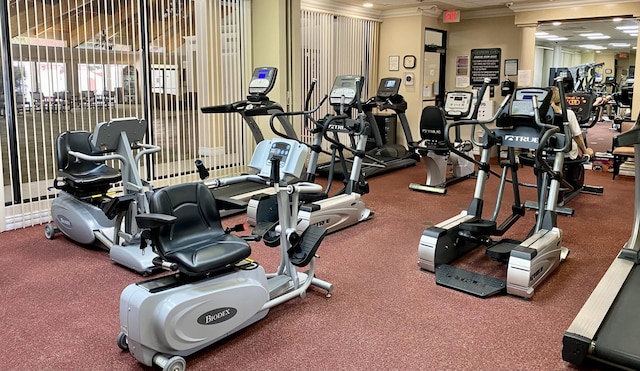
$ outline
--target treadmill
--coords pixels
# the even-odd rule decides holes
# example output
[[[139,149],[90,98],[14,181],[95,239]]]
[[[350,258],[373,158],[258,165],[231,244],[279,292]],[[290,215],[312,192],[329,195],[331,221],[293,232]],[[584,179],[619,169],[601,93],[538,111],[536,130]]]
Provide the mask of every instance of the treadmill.
[[[635,203],[633,227],[631,236],[592,293],[564,335],[562,355],[564,360],[578,365],[582,364],[587,358],[620,368],[640,370],[640,270],[638,266],[640,262],[640,182],[636,177],[635,186]],[[632,129],[614,138],[614,146],[634,145],[635,173],[640,175],[640,115]]]
[[[370,131],[375,143],[375,147],[367,152],[361,170],[361,174],[365,178],[416,165],[421,160],[419,155],[400,144],[390,143],[385,143],[373,113],[373,108],[378,107],[380,111],[388,109],[395,111],[408,144],[413,142],[409,124],[406,115],[407,103],[402,96],[398,94],[401,82],[401,78],[382,78],[376,96],[363,103],[363,109],[370,124]],[[317,171],[320,176],[326,177],[329,173],[330,163],[318,164]],[[336,178],[345,178],[344,173],[337,167],[334,174]],[[349,174],[352,159],[349,163]]]
[[[278,70],[274,67],[259,67],[254,69],[248,90],[249,94],[246,99],[229,104],[202,107],[201,112],[205,114],[218,113],[236,113],[240,114],[252,133],[256,144],[265,139],[257,123],[255,117],[260,116],[270,116],[275,113],[284,112],[281,105],[269,99],[267,95],[274,87]],[[252,196],[261,193],[273,193],[272,188],[263,184],[248,182],[244,182],[211,189],[216,199],[220,200],[223,208],[220,212],[222,217],[240,213],[245,211]],[[286,116],[277,116],[278,120],[286,134],[293,139],[297,139],[297,134]],[[200,161],[196,161],[200,177],[204,180],[208,175],[208,171]],[[258,169],[250,169],[249,174],[257,173]]]

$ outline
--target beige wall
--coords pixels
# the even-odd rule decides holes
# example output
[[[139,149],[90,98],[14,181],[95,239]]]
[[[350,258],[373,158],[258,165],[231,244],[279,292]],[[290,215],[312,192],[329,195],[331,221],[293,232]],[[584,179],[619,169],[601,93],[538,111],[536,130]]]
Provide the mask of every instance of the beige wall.
[[[252,55],[253,67],[268,66],[278,68],[278,75],[274,88],[268,95],[271,100],[280,103],[287,111],[287,76],[288,67],[287,63],[286,8],[285,1],[275,0],[252,1],[251,9],[252,17],[251,31],[252,39]],[[276,136],[269,127],[269,117],[258,117],[257,121],[266,140]]]
[[[473,19],[458,23],[451,24],[449,28],[449,41],[447,51],[447,69],[446,86],[447,90],[471,90],[471,87],[461,88],[455,86],[455,64],[457,56],[469,56],[471,49],[482,48],[501,48],[501,74],[500,81],[505,80],[504,73],[504,59],[520,59],[520,51],[521,29],[515,26],[513,16],[507,16],[505,17]],[[496,109],[504,97],[500,96],[499,86],[495,86],[495,98],[489,98],[488,92],[484,99],[494,100]],[[515,81],[517,78],[510,78]]]
[[[407,117],[411,127],[412,135],[418,135],[418,124],[421,111],[421,102],[422,98],[420,86],[424,43],[424,33],[422,23],[422,15],[385,18],[380,26],[379,61],[378,78],[395,77],[404,79],[405,72],[414,72],[416,83],[412,86],[407,86],[403,80],[400,89],[400,93],[408,103]],[[403,55],[416,55],[416,68],[407,71],[402,65]],[[400,65],[398,71],[389,71],[389,56],[400,56]],[[399,143],[404,143],[404,135],[398,126],[397,138]],[[372,86],[377,86],[378,82],[373,82]]]

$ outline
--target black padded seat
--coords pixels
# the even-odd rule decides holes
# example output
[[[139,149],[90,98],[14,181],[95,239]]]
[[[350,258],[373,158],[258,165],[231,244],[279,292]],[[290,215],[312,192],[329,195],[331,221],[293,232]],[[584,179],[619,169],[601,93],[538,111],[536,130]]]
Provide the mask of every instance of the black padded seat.
[[[249,244],[240,237],[225,233],[222,227],[219,213],[214,196],[204,182],[180,184],[167,187],[155,192],[150,201],[150,209],[151,213],[171,215],[176,218],[175,223],[157,228],[152,229],[151,235],[156,247],[156,251],[162,259],[172,263],[176,263],[180,272],[194,276],[206,274],[237,263],[246,258],[252,253]]]
[[[100,193],[104,193],[111,187],[113,183],[119,182],[122,178],[119,171],[101,162],[97,162],[82,160],[68,154],[69,150],[89,155],[98,155],[102,153],[96,151],[91,144],[90,139],[91,132],[85,131],[66,131],[58,135],[56,143],[56,157],[58,169],[58,177],[62,178],[64,186],[58,187],[56,182],[56,188],[64,189],[73,193],[83,193],[90,194],[95,192]]]

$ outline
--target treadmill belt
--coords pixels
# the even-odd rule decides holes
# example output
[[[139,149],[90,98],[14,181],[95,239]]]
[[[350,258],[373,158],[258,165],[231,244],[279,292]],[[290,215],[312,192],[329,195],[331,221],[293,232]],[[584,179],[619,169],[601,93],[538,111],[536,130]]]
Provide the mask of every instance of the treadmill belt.
[[[612,306],[597,335],[595,343],[594,356],[612,363],[633,369],[640,370],[640,270],[636,264],[629,275]]]
[[[217,188],[211,190],[214,196],[217,197],[237,198],[236,196],[249,193],[268,188],[268,186],[259,183],[251,182],[241,182],[243,183],[238,183],[228,186]],[[244,199],[247,200],[247,198]]]
[[[365,178],[371,177],[375,175],[380,175],[389,172],[417,165],[417,161],[411,158],[404,158],[382,157],[376,156],[376,159],[384,161],[384,164],[378,163],[370,159],[365,158],[360,172],[363,173]],[[344,174],[342,170],[342,166],[338,163],[336,163],[334,171],[334,179],[344,179]],[[321,176],[326,177],[329,173],[329,168],[328,164],[323,164],[318,167],[317,173]],[[351,173],[352,162],[347,162],[347,171]],[[370,165],[363,164],[368,162]]]

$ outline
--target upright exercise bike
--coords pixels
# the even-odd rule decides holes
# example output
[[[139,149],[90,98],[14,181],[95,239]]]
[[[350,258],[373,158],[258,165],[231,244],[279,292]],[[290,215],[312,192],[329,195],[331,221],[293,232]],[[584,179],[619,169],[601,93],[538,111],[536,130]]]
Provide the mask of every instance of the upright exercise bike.
[[[559,133],[560,127],[546,123],[553,114],[550,104],[551,94],[549,89],[539,88],[524,88],[515,91],[513,99],[506,109],[509,97],[503,102],[495,116],[489,121],[472,120],[450,123],[445,130],[445,136],[453,125],[472,125],[472,136],[477,124],[486,131],[482,143],[476,143],[482,147],[481,159],[477,164],[479,168],[473,200],[467,210],[424,231],[418,249],[418,267],[435,273],[437,284],[455,289],[484,298],[502,292],[530,299],[536,287],[553,272],[570,251],[562,246],[562,232],[556,225],[556,207],[564,158],[563,153],[569,150],[571,143],[570,131],[567,123],[565,105],[563,119],[564,135]],[[514,153],[516,148],[536,149],[536,165],[543,174],[543,184],[550,185],[539,190],[538,201],[545,209],[538,213],[535,225],[524,241],[508,239],[497,240],[491,236],[501,236],[526,212],[519,196],[517,171],[519,166]],[[449,265],[455,260],[480,246],[485,246],[487,255],[494,260],[507,264],[507,277],[506,281]],[[501,163],[502,170],[495,207],[491,218],[483,219],[484,192],[487,180],[491,172],[489,162],[493,145],[499,145],[507,148],[507,160]],[[510,169],[514,196],[511,215],[498,226],[497,219],[507,178]],[[556,153],[553,168],[541,157],[544,151]],[[496,120],[496,129],[490,129],[485,125]],[[450,144],[452,151],[457,150]]]
[[[460,120],[465,118],[471,114],[471,119],[476,119],[482,99],[478,99],[472,113],[473,92],[463,91],[453,91],[446,94],[444,108],[437,106],[428,106],[423,109],[420,121],[420,133],[421,141],[412,143],[411,147],[422,156],[426,166],[427,175],[425,184],[415,183],[409,183],[409,189],[416,191],[445,194],[448,186],[469,178],[475,175],[475,163],[465,158],[472,156],[471,150],[473,146],[471,141],[462,141],[460,134],[460,126],[455,126],[455,137],[454,146],[459,150],[465,153],[465,157],[459,156],[450,150],[445,140],[444,131],[447,123],[447,119]],[[487,78],[481,87],[478,97],[483,97],[489,82]]]
[[[57,232],[61,232],[71,239],[81,244],[88,245],[96,244],[108,251],[112,260],[141,274],[150,274],[155,268],[152,260],[157,256],[148,249],[138,249],[140,233],[135,220],[135,215],[148,213],[148,203],[147,196],[152,190],[151,184],[141,179],[138,164],[143,157],[160,151],[160,147],[154,145],[142,143],[147,129],[146,121],[133,118],[124,118],[98,124],[92,133],[85,131],[67,131],[59,134],[56,144],[56,157],[58,169],[58,177],[54,182],[54,187],[61,191],[51,205],[51,215],[54,223],[45,224],[45,236],[52,240]],[[111,196],[108,191],[121,180],[123,191],[121,195]],[[105,164],[112,160],[119,161],[120,165],[119,171]]]
[[[326,233],[325,228],[310,226],[301,234],[297,232],[298,198],[301,193],[322,191],[322,186],[309,183],[288,184],[279,180],[287,172],[300,177],[308,151],[307,147],[293,140],[275,139],[262,141],[254,153],[252,162],[263,164],[258,174],[222,179],[214,183],[219,186],[246,181],[268,184],[273,187],[278,196],[279,225],[274,230],[278,233],[281,259],[276,273],[266,274],[263,267],[249,258],[251,250],[246,240],[257,240],[251,236],[244,239],[222,228],[215,198],[204,183],[190,183],[167,187],[154,193],[150,201],[151,214],[137,216],[139,225],[145,229],[142,249],[149,239],[158,256],[159,264],[177,273],[130,285],[123,290],[120,299],[120,331],[117,341],[119,347],[130,352],[139,362],[149,366],[157,365],[164,370],[181,371],[187,366],[184,358],[258,321],[266,316],[270,308],[297,297],[304,298],[311,284],[326,291],[329,298],[334,285],[315,277],[315,254]],[[309,267],[305,272],[298,272],[297,268]]]

